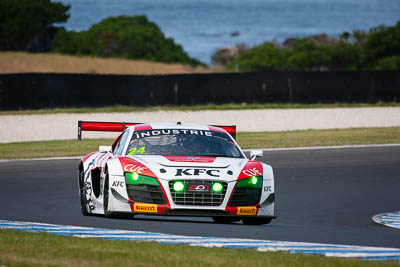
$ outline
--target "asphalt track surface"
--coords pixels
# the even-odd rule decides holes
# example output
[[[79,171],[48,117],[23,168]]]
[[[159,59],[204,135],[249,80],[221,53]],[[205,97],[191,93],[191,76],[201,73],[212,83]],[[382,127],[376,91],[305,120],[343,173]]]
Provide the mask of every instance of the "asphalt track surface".
[[[119,229],[166,233],[183,235],[245,238],[269,240],[298,241],[353,245],[393,247],[400,248],[400,230],[387,227],[374,223],[370,217],[380,213],[400,210],[400,147],[353,148],[281,151],[265,152],[263,161],[274,166],[276,189],[276,214],[278,218],[268,225],[256,226],[249,226],[238,223],[226,224],[214,224],[210,218],[194,218],[146,216],[137,216],[133,219],[107,219],[100,216],[81,216],[76,180],[78,160],[13,161],[0,163],[0,219]]]

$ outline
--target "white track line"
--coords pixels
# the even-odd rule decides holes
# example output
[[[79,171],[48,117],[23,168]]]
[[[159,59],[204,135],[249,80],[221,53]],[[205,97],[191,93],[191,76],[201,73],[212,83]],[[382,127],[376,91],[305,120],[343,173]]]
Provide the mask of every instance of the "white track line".
[[[83,238],[98,238],[116,240],[147,241],[154,241],[163,244],[184,244],[193,246],[210,247],[242,248],[255,249],[260,252],[279,251],[284,251],[292,253],[314,254],[318,254],[330,257],[350,257],[361,258],[367,260],[400,260],[400,248],[394,248],[372,247],[313,243],[261,240],[208,237],[184,236],[147,232],[122,230],[104,229],[87,227],[69,226],[27,222],[0,220],[0,229],[9,230],[20,230],[34,232],[45,232],[60,235],[65,235]]]
[[[352,145],[332,146],[325,146],[305,147],[301,147],[281,148],[261,148],[249,149],[245,149],[242,151],[248,152],[252,150],[274,151],[281,151],[302,150],[319,150],[334,149],[338,149],[359,148],[364,148],[385,147],[399,147],[400,145],[400,144],[369,144],[367,145]]]
[[[398,229],[400,229],[400,211],[396,211],[398,212],[385,213],[379,214],[372,217],[373,221],[374,221],[379,224],[390,227]]]

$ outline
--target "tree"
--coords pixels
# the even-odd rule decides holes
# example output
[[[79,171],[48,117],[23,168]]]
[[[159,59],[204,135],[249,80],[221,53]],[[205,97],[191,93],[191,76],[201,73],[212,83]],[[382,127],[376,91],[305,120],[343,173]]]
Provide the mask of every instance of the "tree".
[[[105,57],[119,57],[131,59],[144,59],[153,61],[168,62],[179,62],[192,65],[203,65],[200,61],[192,58],[184,51],[181,45],[175,43],[172,38],[166,38],[158,26],[154,23],[148,20],[146,16],[119,16],[117,17],[110,17],[103,20],[100,23],[92,25],[89,30],[78,32],[68,32],[64,30],[60,30],[55,36],[52,42],[52,49],[54,52],[71,54],[76,55],[85,55]]]
[[[0,50],[19,50],[40,51],[44,51],[49,49],[51,39],[58,29],[52,25],[56,23],[66,22],[70,16],[67,13],[71,6],[48,0],[0,0]]]
[[[378,64],[380,69],[384,66],[393,66],[389,69],[393,69],[393,67],[397,64],[393,62],[398,62],[398,58],[397,60],[396,57],[400,57],[400,20],[396,25],[388,27],[383,26],[372,28],[367,36],[364,47],[367,60],[367,64],[370,69],[375,68]],[[381,60],[386,59],[383,61]]]

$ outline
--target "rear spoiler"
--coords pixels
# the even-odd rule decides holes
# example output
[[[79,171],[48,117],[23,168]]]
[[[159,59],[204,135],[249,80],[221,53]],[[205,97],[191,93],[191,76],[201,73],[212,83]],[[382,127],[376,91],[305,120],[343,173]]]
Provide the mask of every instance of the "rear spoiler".
[[[123,122],[101,122],[87,121],[83,121],[79,120],[78,123],[78,140],[82,140],[82,132],[85,131],[97,131],[116,132],[120,132],[124,131],[127,127],[132,126],[139,124],[143,124],[141,123]],[[227,126],[223,125],[209,125],[211,126],[221,128],[228,132],[235,140],[236,138],[236,125]]]

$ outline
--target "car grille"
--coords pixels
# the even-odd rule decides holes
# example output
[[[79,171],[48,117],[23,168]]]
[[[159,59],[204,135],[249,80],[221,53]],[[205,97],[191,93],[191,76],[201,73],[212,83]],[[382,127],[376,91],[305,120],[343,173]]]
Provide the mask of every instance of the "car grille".
[[[244,206],[252,206],[258,204],[260,200],[261,196],[261,188],[235,188],[229,203],[229,206],[233,207]]]
[[[166,200],[163,192],[160,186],[152,185],[138,185],[126,184],[127,192],[128,195],[130,199],[136,202],[139,202],[153,204],[166,204]]]
[[[191,192],[187,191],[181,192],[174,192],[173,185],[174,181],[169,181],[169,186],[172,197],[173,202],[178,205],[205,206],[220,206],[222,203],[226,194],[227,188],[227,182],[221,182],[223,186],[222,192],[218,193],[214,193],[211,188],[214,181],[200,180],[182,180],[185,184],[185,188],[187,188],[189,184],[208,185],[210,189],[210,192]]]

